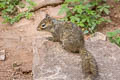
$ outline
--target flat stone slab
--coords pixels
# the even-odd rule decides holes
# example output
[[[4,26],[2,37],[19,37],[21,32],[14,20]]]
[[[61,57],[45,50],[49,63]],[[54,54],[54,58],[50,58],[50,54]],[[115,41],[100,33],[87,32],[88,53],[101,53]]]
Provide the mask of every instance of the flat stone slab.
[[[81,59],[79,54],[76,54],[68,52],[63,49],[60,44],[56,42],[52,42],[47,40],[44,38],[39,38],[35,40],[33,44],[33,52],[34,56],[33,61],[33,80],[84,80],[81,65]],[[120,48],[118,47],[114,44],[108,42],[102,41],[98,41],[92,42],[86,41],[86,48],[92,53],[96,60],[98,64],[99,70],[99,75],[97,80],[120,80],[120,60]]]

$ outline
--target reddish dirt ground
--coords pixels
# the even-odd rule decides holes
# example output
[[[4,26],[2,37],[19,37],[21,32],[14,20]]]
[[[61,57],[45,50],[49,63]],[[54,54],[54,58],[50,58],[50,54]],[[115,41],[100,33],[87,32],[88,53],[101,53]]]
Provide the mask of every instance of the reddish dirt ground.
[[[38,21],[32,20],[28,20],[24,19],[17,23],[12,26],[8,24],[2,24],[3,19],[0,16],[0,50],[5,50],[6,52],[6,60],[4,61],[0,61],[0,80],[32,80],[32,61],[33,57],[32,50],[32,43],[35,37],[39,35],[35,27],[31,26],[32,25],[39,22],[40,18]],[[120,7],[119,3],[114,3],[113,0],[109,0],[108,3],[109,4],[112,6],[110,15],[108,16],[112,21],[111,23],[103,24],[102,23],[102,27],[99,27],[98,30],[99,31],[105,34],[106,34],[106,32],[115,30],[116,29],[120,29],[120,11]],[[33,16],[35,17],[35,19],[40,17],[37,16]],[[28,26],[23,26],[23,24],[26,25]]]

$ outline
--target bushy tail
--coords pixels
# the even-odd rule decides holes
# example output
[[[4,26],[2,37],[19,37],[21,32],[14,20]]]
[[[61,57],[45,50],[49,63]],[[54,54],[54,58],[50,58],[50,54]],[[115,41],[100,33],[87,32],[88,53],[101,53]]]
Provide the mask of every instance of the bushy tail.
[[[85,80],[95,80],[98,75],[98,69],[97,64],[95,59],[89,51],[88,52],[85,48],[81,48],[83,49],[80,49],[80,54],[82,61],[82,72],[83,72],[85,76]]]

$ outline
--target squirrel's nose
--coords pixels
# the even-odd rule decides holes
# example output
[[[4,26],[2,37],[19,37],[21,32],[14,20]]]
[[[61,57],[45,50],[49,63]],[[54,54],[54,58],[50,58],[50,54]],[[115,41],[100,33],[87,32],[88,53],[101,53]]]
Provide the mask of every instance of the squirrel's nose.
[[[41,30],[38,26],[37,29],[37,31],[40,31]]]

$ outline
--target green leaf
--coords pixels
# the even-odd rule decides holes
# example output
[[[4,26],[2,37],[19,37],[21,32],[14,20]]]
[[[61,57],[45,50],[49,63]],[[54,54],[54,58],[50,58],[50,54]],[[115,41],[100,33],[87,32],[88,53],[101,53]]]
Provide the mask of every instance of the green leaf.
[[[25,6],[25,4],[21,2],[19,3],[19,7],[24,8]]]
[[[68,4],[63,4],[59,12],[57,13],[60,14],[61,14],[70,10],[67,8]]]
[[[115,32],[107,32],[107,36],[109,37],[113,37],[117,35],[116,34]]]
[[[79,21],[78,26],[84,27],[85,26],[81,21],[80,23]]]
[[[29,12],[26,12],[25,15],[26,18],[29,19],[31,18],[33,13]]]
[[[114,31],[116,34],[120,34],[120,29],[118,29]]]
[[[118,38],[115,38],[115,42],[119,47],[120,45],[120,37],[116,37]]]
[[[104,11],[107,15],[111,12],[106,8],[105,7]]]

